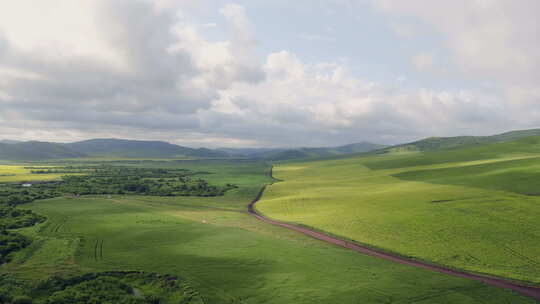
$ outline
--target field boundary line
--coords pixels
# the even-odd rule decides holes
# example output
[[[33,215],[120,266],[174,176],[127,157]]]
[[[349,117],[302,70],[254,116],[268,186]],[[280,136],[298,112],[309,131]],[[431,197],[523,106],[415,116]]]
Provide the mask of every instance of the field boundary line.
[[[322,232],[311,229],[306,227],[271,219],[256,210],[255,205],[262,197],[267,187],[273,184],[273,182],[263,186],[254,199],[248,204],[248,213],[252,216],[261,221],[277,226],[289,229],[328,243],[364,254],[402,264],[425,269],[445,274],[481,282],[493,286],[512,290],[534,299],[540,301],[540,286],[529,286],[500,278],[496,278],[467,272],[448,268],[420,261],[395,254],[390,253],[341,239]],[[273,177],[273,165],[269,173],[271,178],[275,180]]]

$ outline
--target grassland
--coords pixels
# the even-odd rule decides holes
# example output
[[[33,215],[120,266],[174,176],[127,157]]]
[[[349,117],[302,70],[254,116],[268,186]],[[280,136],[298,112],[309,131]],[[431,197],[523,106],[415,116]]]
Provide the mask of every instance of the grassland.
[[[19,165],[0,165],[0,183],[11,182],[36,181],[52,180],[60,178],[61,175],[56,175],[52,174],[50,175],[46,175],[32,174],[30,169],[25,169],[25,166]]]
[[[38,201],[24,206],[49,217],[48,221],[37,226],[23,229],[23,233],[36,239],[33,244],[16,255],[11,263],[4,266],[0,271],[33,282],[55,275],[69,276],[89,272],[117,270],[139,270],[173,274],[186,279],[204,298],[206,303],[433,303],[535,303],[513,293],[474,282],[393,263],[362,255],[326,244],[284,229],[260,222],[246,214],[246,205],[254,197],[261,185],[269,181],[266,164],[223,162],[186,162],[174,163],[179,167],[210,172],[203,178],[215,184],[235,183],[241,187],[230,191],[224,196],[211,198],[186,197],[96,196],[71,199],[59,198]],[[147,164],[136,164],[142,166],[172,166],[160,162]]]
[[[540,284],[540,198],[534,195],[540,194],[540,149],[540,138],[527,138],[514,142],[477,146],[434,152],[347,158],[312,162],[284,164],[274,167],[274,176],[282,181],[271,186],[257,207],[264,214],[275,219],[302,224],[381,249],[455,268]]]

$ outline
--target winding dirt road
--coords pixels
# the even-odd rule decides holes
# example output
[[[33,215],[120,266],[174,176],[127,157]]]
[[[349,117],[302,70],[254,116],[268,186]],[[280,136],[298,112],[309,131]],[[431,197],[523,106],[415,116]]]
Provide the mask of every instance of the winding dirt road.
[[[282,227],[299,232],[319,240],[368,255],[403,264],[426,269],[454,276],[482,282],[494,286],[502,288],[510,289],[540,301],[540,287],[535,287],[522,285],[502,279],[478,275],[434,265],[378,250],[346,241],[326,234],[303,227],[270,219],[262,215],[255,209],[255,205],[261,198],[267,186],[264,186],[260,191],[257,196],[248,206],[248,212],[253,216],[259,220],[273,225]],[[272,175],[272,171],[270,171],[270,176]]]

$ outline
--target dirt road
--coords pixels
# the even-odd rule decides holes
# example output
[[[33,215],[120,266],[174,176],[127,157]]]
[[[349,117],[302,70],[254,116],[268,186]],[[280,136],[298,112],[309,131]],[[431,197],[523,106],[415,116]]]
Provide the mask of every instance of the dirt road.
[[[388,253],[353,243],[316,231],[303,227],[270,219],[257,212],[254,206],[261,198],[267,186],[264,186],[260,191],[257,196],[248,206],[248,212],[253,216],[259,220],[270,224],[282,227],[299,232],[322,241],[372,256],[411,266],[427,269],[441,273],[478,281],[494,286],[502,288],[510,289],[540,301],[540,287],[535,287],[522,285],[502,279],[483,276],[447,268]]]

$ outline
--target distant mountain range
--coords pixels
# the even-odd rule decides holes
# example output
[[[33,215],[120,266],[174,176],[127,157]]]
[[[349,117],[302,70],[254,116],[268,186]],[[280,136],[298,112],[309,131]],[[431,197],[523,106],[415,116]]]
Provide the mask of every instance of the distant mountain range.
[[[11,140],[0,140],[0,160],[38,160],[72,158],[95,157],[137,158],[247,158],[277,161],[296,159],[311,159],[315,158],[367,152],[375,154],[416,151],[427,151],[443,149],[451,149],[468,145],[475,145],[489,143],[506,142],[533,136],[540,136],[540,129],[533,129],[529,130],[514,131],[491,136],[432,137],[410,143],[391,146],[387,146],[366,142],[335,147],[305,148],[288,149],[284,148],[228,148],[212,149],[200,148],[196,149],[181,146],[161,141],[148,141],[117,139],[94,139],[70,143],[56,143],[33,141],[23,142]]]
[[[263,157],[269,160],[280,161],[280,160],[299,159],[310,158],[325,157],[345,154],[367,152],[384,148],[387,146],[383,145],[365,142],[361,142],[363,143],[351,144],[342,146],[334,147],[306,148],[289,149],[277,152],[264,155]]]
[[[0,142],[0,159],[5,160],[35,160],[92,157],[145,158],[178,158],[182,157],[205,158],[220,158],[230,156],[226,153],[219,151],[202,148],[198,149],[194,149],[171,144],[166,142],[156,141],[143,141],[116,139],[93,139],[71,143],[54,143],[33,141],[25,142]]]
[[[5,160],[37,160],[44,159],[67,158],[72,158],[83,157],[84,154],[77,152],[62,144],[45,142],[31,141],[27,142],[5,143],[0,143],[0,159]]]
[[[65,144],[64,145],[77,152],[90,157],[118,157],[139,158],[143,157],[154,158],[169,158],[186,157],[209,158],[215,158],[228,157],[228,154],[220,151],[203,148],[195,149],[172,144],[161,141],[146,141],[117,139],[93,139],[89,140]]]
[[[8,144],[19,143],[20,141],[13,140],[9,140],[5,139],[6,140],[0,140],[0,143],[4,143]]]
[[[0,160],[36,160],[93,157],[126,158],[183,158],[187,157],[198,158],[252,158],[272,160],[282,160],[300,158],[310,158],[358,152],[364,152],[384,147],[380,145],[368,143],[362,143],[338,147],[324,148],[273,149],[262,148],[244,149],[225,148],[221,149],[191,148],[176,145],[161,141],[148,141],[117,139],[93,139],[72,143],[55,143],[34,141],[22,142],[7,140],[0,141]]]

